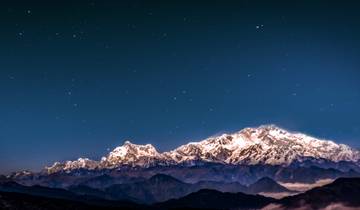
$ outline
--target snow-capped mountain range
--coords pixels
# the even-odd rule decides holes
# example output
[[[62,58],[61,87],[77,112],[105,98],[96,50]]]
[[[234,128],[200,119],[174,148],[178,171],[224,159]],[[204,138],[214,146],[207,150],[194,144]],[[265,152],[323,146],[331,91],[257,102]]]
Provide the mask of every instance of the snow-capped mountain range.
[[[335,162],[346,161],[353,162],[358,164],[360,159],[360,152],[343,144],[337,144],[333,141],[321,140],[315,138],[301,133],[293,133],[280,128],[274,125],[266,125],[255,128],[246,128],[232,134],[223,134],[219,136],[210,137],[202,141],[189,143],[168,152],[159,153],[151,144],[139,145],[127,141],[121,146],[117,147],[106,156],[99,161],[96,161],[85,158],[80,158],[74,161],[58,162],[54,163],[52,167],[46,167],[47,173],[53,173],[61,171],[69,171],[77,169],[87,169],[91,170],[100,169],[110,169],[125,166],[133,166],[144,167],[174,165],[180,164],[193,165],[202,162],[229,164],[235,165],[239,164],[254,165],[258,164],[279,165],[288,165],[296,161],[301,162],[307,160],[318,161],[320,162],[325,160]]]

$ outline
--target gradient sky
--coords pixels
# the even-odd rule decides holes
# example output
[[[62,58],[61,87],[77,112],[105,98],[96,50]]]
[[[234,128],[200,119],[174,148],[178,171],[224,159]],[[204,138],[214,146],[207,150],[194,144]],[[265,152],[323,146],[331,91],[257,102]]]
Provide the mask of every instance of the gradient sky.
[[[354,2],[308,1],[272,1],[212,1],[182,2],[100,1],[14,1],[0,5],[0,174],[22,169],[37,170],[53,162],[82,157],[99,158],[128,139],[137,144],[151,143],[161,151],[172,149],[191,140],[198,140],[217,133],[237,131],[245,127],[273,123],[286,129],[300,131],[317,137],[330,139],[356,147],[360,146],[360,6]]]

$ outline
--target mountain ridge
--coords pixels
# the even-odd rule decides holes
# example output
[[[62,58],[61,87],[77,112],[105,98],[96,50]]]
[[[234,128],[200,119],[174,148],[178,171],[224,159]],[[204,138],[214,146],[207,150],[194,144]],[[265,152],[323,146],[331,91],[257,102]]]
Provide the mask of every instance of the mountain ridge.
[[[337,163],[343,161],[354,162],[359,165],[360,156],[360,152],[346,145],[327,140],[322,140],[300,133],[294,132],[290,132],[271,124],[272,125],[265,125],[255,128],[246,128],[234,133],[210,137],[198,142],[190,142],[170,151],[161,153],[157,151],[155,147],[150,144],[142,145],[134,144],[129,141],[125,141],[124,145],[117,147],[106,156],[97,161],[86,158],[80,158],[74,161],[56,162],[51,166],[44,169],[49,174],[61,171],[69,171],[77,169],[88,169],[92,170],[96,169],[113,168],[124,166],[137,167],[150,167],[159,165],[161,166],[181,164],[188,165],[195,165],[201,162],[209,162],[225,164],[245,164],[252,165],[259,164],[282,165],[289,165],[294,162],[302,162],[306,161],[321,162],[325,160]]]

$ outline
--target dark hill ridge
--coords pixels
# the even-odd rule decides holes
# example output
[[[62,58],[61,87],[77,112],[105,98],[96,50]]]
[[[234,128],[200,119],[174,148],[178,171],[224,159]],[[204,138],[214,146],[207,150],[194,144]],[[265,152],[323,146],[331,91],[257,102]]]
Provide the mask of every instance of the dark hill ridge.
[[[257,195],[249,195],[242,193],[224,193],[214,190],[209,190],[205,189],[197,192],[192,193],[186,196],[179,199],[172,199],[168,201],[154,205],[154,207],[162,209],[235,209],[256,209],[261,208],[275,201],[275,199],[269,198],[263,196]]]
[[[170,199],[182,197],[202,189],[211,189],[223,192],[241,192],[251,194],[256,194],[262,192],[288,192],[289,190],[276,183],[276,182],[269,178],[264,178],[259,180],[248,187],[235,182],[228,183],[211,181],[203,181],[193,184],[185,183],[171,176],[163,174],[157,174],[145,180],[132,183],[120,184],[116,184],[106,188],[102,189],[93,188],[82,184],[68,187],[67,190],[63,189],[50,188],[37,186],[30,187],[21,185],[11,181],[0,184],[0,191],[16,192],[42,196],[68,199],[72,199],[83,196],[89,197],[93,197],[101,199],[116,200],[127,200],[139,203],[151,203],[162,202]],[[105,177],[102,175],[101,179]],[[105,179],[109,179],[106,176]]]
[[[331,183],[324,186],[315,188],[303,193],[297,195],[284,198],[278,202],[288,208],[296,208],[306,206],[310,209],[317,209],[324,208],[329,205],[335,203],[339,203],[347,206],[356,207],[360,209],[360,178],[340,178]]]
[[[75,199],[79,196],[71,192],[64,189],[50,188],[35,185],[30,187],[21,185],[15,182],[11,181],[5,181],[7,182],[2,182],[0,185],[0,191],[3,192],[7,192],[22,193],[37,196],[42,196],[56,198],[71,199]]]
[[[101,203],[105,199],[109,199],[111,197],[101,191],[96,189],[92,189],[88,187],[80,186],[75,187],[69,190],[65,189],[51,188],[40,186],[24,186],[12,181],[6,181],[0,183],[0,193],[15,193],[27,195],[36,196],[42,197],[46,199],[50,198],[67,200],[72,201],[80,201],[89,203],[93,204]],[[125,195],[124,197],[113,202],[122,202],[127,203],[130,201],[135,200]],[[110,202],[109,200],[106,200],[106,204]]]
[[[74,200],[54,198],[30,195],[21,193],[7,192],[0,192],[0,209],[5,210],[120,210],[135,210],[148,209],[148,207],[139,205],[134,203],[123,201],[116,201],[118,202],[103,200],[91,200],[93,201],[85,200],[82,201],[78,200]]]

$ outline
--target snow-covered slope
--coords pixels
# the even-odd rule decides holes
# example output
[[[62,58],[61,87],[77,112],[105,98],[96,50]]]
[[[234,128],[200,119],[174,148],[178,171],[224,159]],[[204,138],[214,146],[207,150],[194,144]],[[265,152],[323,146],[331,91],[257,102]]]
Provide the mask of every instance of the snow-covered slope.
[[[45,168],[48,173],[52,173],[60,171],[67,171],[84,168],[92,170],[98,168],[99,164],[99,162],[97,161],[91,160],[87,158],[79,158],[78,160],[72,161],[68,161],[61,163],[59,162],[55,162],[52,166],[48,167]]]
[[[179,162],[197,160],[230,164],[260,164],[283,165],[287,165],[296,160],[300,161],[308,158],[319,159],[324,159],[336,162],[341,161],[355,161],[359,160],[360,156],[359,152],[354,150],[347,146],[342,144],[337,144],[331,141],[321,140],[299,133],[292,133],[272,125],[269,125],[256,128],[246,128],[234,134],[224,134],[220,136],[212,137],[199,142],[190,143],[182,146],[172,151],[165,153],[165,155]]]
[[[110,152],[108,156],[102,158],[101,161],[100,166],[106,168],[111,167],[115,167],[123,165],[138,166],[148,167],[153,165],[157,163],[163,159],[162,155],[154,148],[151,144],[141,145],[134,144],[129,141],[126,141],[123,146],[116,147],[112,152]]]
[[[199,142],[191,142],[176,149],[168,152],[160,153],[150,144],[144,145],[137,145],[126,141],[124,145],[116,148],[100,161],[94,161],[87,159],[81,159],[74,161],[68,161],[64,163],[55,163],[52,167],[48,167],[47,170],[50,174],[57,171],[68,171],[74,169],[84,168],[89,169],[114,168],[126,165],[133,166],[148,167],[158,165],[189,164],[194,164],[198,162],[213,162],[227,164],[252,164],[288,165],[295,161],[301,161],[306,160],[321,161],[326,160],[334,162],[345,161],[358,162],[360,159],[360,152],[342,144],[337,144],[331,141],[321,140],[299,133],[293,133],[272,125],[267,125],[256,128],[246,128],[238,132],[231,134],[224,134],[219,136],[211,137]]]

